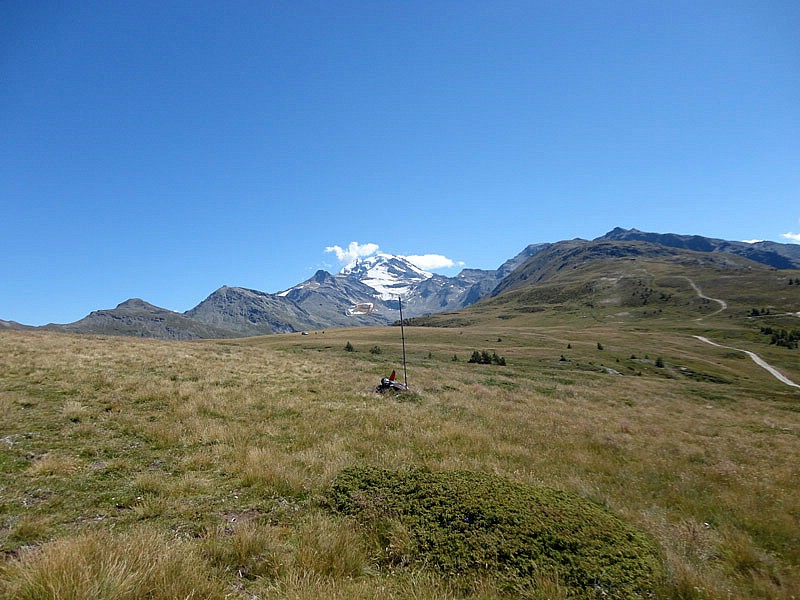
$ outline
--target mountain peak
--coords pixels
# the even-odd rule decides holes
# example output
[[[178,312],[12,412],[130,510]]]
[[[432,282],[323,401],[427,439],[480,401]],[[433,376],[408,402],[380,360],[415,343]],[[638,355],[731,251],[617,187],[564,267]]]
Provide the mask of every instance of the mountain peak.
[[[641,233],[636,229],[625,229],[621,227],[616,227],[610,231],[603,236],[602,235],[602,239],[615,239],[626,234],[633,233]]]
[[[134,310],[157,311],[161,311],[166,310],[151,304],[139,298],[131,298],[117,305],[116,309],[120,310]]]
[[[330,280],[333,276],[328,272],[324,270],[317,270],[311,280],[318,283],[324,283]]]
[[[406,296],[411,288],[421,282],[431,278],[433,274],[419,268],[401,256],[382,253],[377,254],[361,259],[357,259],[346,266],[340,271],[339,275],[356,279],[376,290],[383,300],[388,300],[401,296]]]

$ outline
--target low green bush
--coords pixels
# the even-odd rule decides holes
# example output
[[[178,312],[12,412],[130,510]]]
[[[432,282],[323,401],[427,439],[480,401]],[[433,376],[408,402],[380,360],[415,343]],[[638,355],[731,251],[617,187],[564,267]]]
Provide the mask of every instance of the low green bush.
[[[481,352],[475,350],[468,361],[469,363],[486,364],[493,364],[502,366],[506,366],[506,358],[499,356],[494,350],[491,354],[485,350]]]
[[[663,574],[660,552],[654,542],[603,507],[570,493],[516,482],[476,472],[434,472],[424,469],[393,471],[370,467],[353,467],[342,471],[333,481],[327,496],[328,505],[339,513],[355,517],[374,537],[380,548],[381,560],[386,566],[412,564],[434,567],[453,577],[494,577],[509,592],[530,586],[531,582],[555,578],[568,588],[570,597],[642,598],[651,596],[660,586]]]

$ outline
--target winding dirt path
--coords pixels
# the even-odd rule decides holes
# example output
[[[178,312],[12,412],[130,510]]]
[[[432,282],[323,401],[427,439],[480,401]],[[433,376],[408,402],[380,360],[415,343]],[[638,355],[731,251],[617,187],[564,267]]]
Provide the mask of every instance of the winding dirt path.
[[[705,319],[707,317],[713,316],[727,309],[728,307],[726,301],[719,299],[706,296],[693,280],[688,277],[683,277],[688,281],[690,285],[700,298],[715,302],[719,304],[720,308],[716,311],[708,315],[703,316],[696,319],[698,321]]]
[[[714,342],[702,336],[695,335],[694,337],[699,340],[716,347],[742,352],[746,354],[759,366],[763,368],[780,381],[785,384],[796,388],[800,388],[800,385],[794,382],[765,361],[758,355],[750,351],[745,350],[722,345]]]
[[[712,341],[706,337],[695,335],[696,339],[716,347],[742,352],[749,356],[757,365],[765,369],[774,377],[786,385],[800,389],[800,385],[796,383],[784,375],[774,367],[770,365],[758,355],[750,351],[742,349],[722,345]],[[707,300],[716,302],[720,305],[720,309],[708,315],[695,319],[698,321],[717,314],[727,309],[728,307],[727,303],[723,300],[706,296],[695,282],[688,277],[684,277],[689,283],[699,297]]]

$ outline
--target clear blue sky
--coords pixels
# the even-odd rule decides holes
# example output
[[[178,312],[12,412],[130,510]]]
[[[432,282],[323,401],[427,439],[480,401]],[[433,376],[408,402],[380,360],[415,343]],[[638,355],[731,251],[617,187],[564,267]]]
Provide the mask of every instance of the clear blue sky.
[[[616,226],[735,239],[765,239],[789,243],[800,228],[800,4],[796,0],[646,1],[366,1],[360,2],[46,1],[7,0],[0,5],[0,318],[30,324],[67,323],[135,296],[177,312],[190,309],[223,284],[276,292],[301,282],[320,267],[335,273],[341,266],[332,246],[377,244],[382,251],[406,255],[438,254],[472,268],[495,268],[532,242],[598,237]]]

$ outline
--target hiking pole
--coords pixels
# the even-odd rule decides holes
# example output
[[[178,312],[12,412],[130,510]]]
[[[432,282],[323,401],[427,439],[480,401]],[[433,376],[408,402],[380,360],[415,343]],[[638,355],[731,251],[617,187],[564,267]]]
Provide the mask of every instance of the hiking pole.
[[[404,384],[408,390],[407,382],[406,361],[405,339],[404,334],[404,326],[402,308],[402,301],[399,295],[398,300],[400,312],[401,337],[402,343],[403,366],[404,376]]]

